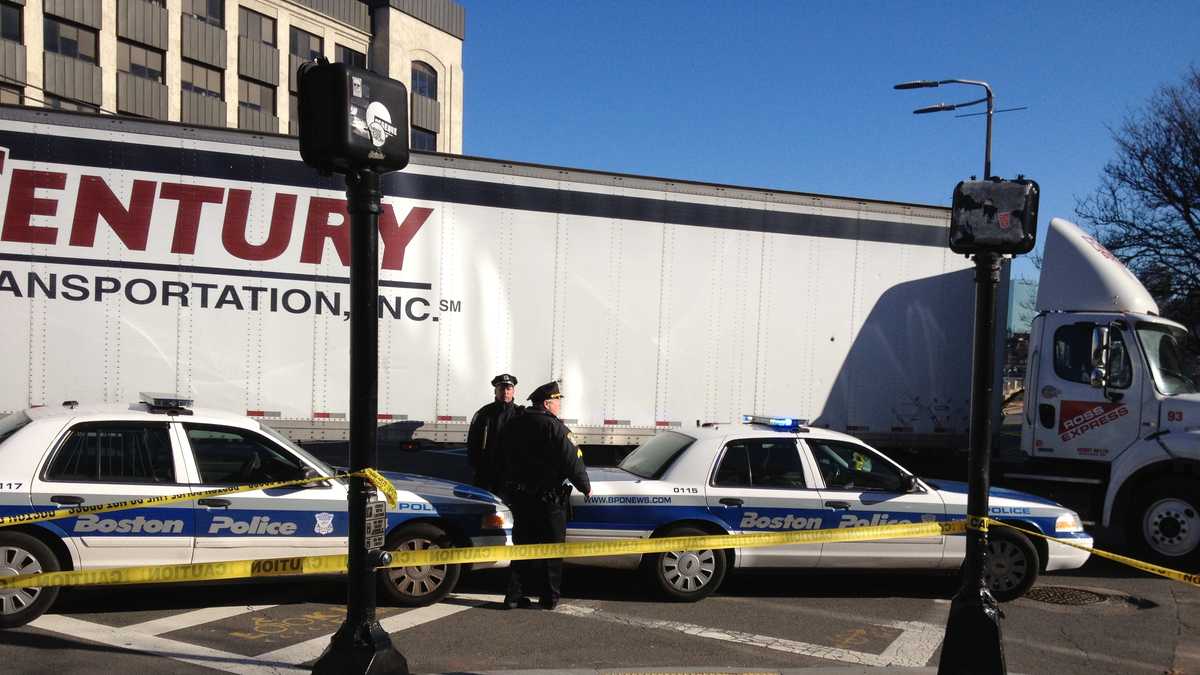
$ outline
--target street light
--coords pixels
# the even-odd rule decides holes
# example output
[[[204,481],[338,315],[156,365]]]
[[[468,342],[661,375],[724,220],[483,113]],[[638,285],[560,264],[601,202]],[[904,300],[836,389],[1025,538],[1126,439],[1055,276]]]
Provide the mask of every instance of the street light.
[[[1006,672],[1000,625],[1000,611],[985,582],[984,571],[987,560],[987,526],[990,458],[991,454],[991,417],[989,407],[994,386],[994,374],[991,367],[995,352],[994,335],[996,299],[1000,267],[1000,253],[985,247],[974,249],[976,291],[971,412],[966,548],[962,584],[953,599],[947,623],[939,665],[939,675],[957,675],[963,673],[1001,675]],[[963,84],[983,87],[987,93],[984,98],[953,104],[942,103],[914,110],[914,114],[950,111],[987,102],[987,126],[983,182],[988,183],[991,176],[991,152],[993,97],[990,86],[985,82],[959,79],[911,81],[894,85],[897,90],[938,87],[944,84]],[[951,249],[955,248],[952,225]]]
[[[992,91],[988,83],[980,81],[957,79],[946,79],[944,80],[920,80],[900,83],[893,86],[895,90],[904,90],[922,88],[935,88],[945,84],[963,84],[983,87],[986,92],[986,97],[974,100],[955,104],[943,103],[914,110],[914,114],[922,114],[956,110],[986,102],[987,112],[985,155],[983,179],[987,180],[991,175],[991,155],[992,121],[994,110]]]

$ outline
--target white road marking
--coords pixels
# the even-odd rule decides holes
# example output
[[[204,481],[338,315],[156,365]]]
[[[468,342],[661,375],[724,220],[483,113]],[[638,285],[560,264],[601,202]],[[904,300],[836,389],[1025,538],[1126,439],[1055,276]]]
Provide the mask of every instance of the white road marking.
[[[273,663],[265,661],[258,657],[247,657],[197,645],[155,636],[135,633],[125,629],[106,626],[59,615],[45,615],[28,625],[34,627],[77,638],[109,645],[240,675],[270,675],[305,672],[285,663]]]
[[[150,635],[160,635],[182,629],[274,607],[277,605],[250,605],[252,606],[211,607],[183,613],[124,627],[123,630]]]
[[[919,622],[872,622],[876,625],[898,629],[903,632],[883,653],[876,654],[767,636],[672,621],[651,619],[607,612],[587,607],[561,605],[554,611],[568,615],[591,618],[637,627],[673,631],[695,636],[825,659],[870,666],[900,666],[921,667],[926,665],[941,642],[943,628]]]
[[[452,594],[449,598],[466,600],[472,604],[459,604],[443,603],[414,609],[382,620],[380,624],[389,634],[398,632],[453,615],[479,606],[487,602],[500,602],[504,597],[500,595],[488,596],[468,594]],[[331,634],[258,655],[256,659],[298,665],[318,658],[330,642]]]

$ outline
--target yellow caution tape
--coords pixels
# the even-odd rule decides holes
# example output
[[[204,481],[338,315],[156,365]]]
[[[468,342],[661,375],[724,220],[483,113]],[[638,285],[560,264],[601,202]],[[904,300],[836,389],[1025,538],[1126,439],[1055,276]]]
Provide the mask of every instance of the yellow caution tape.
[[[49,521],[79,515],[101,513],[134,508],[151,505],[161,505],[252,491],[309,484],[334,478],[346,478],[358,475],[373,481],[380,480],[386,483],[387,479],[373,471],[377,479],[372,479],[364,473],[340,473],[330,477],[308,478],[243,485],[184,494],[158,496],[93,505],[56,509],[11,516],[0,517],[0,527]],[[391,487],[391,498],[388,502],[394,504],[396,489]]]
[[[936,523],[900,524],[779,533],[764,533],[622,540],[607,542],[583,542],[393,551],[390,568],[552,558],[571,558],[690,550],[744,548],[811,543],[879,540],[897,537],[912,537],[962,534],[965,530],[964,521]],[[345,554],[159,566],[147,566],[47,573],[0,578],[0,589],[60,586],[143,584],[237,579],[257,577],[345,573],[347,566]]]
[[[968,516],[966,529],[978,531],[985,533],[988,531],[988,517]]]
[[[398,499],[398,493],[395,487],[390,481],[373,468],[368,468],[361,471],[361,475],[378,489],[384,493],[387,503],[392,507],[396,506]]]
[[[1092,554],[1153,574],[1191,585],[1200,587],[1200,574],[1188,573],[1144,562],[1128,557],[1045,535],[1041,533],[990,518],[986,518],[987,523],[1010,528],[1031,536],[1037,537],[1063,545],[1090,552]]]

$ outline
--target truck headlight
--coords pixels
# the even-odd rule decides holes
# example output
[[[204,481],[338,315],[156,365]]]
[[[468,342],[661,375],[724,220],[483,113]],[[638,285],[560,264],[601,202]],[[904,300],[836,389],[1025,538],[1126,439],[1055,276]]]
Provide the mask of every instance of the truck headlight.
[[[489,530],[512,529],[513,523],[511,513],[507,508],[496,512],[488,514],[484,516],[481,523],[482,529]]]
[[[1082,522],[1077,514],[1073,512],[1069,512],[1061,515],[1056,519],[1055,532],[1083,532],[1083,527]]]

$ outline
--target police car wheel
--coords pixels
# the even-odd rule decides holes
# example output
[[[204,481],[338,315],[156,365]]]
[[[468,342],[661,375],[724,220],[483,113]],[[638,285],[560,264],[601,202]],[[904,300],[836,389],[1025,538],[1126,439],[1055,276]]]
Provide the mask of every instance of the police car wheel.
[[[0,577],[6,577],[58,571],[60,567],[57,558],[47,546],[32,536],[17,532],[0,532]],[[58,595],[59,587],[43,588],[0,589],[0,628],[11,628],[24,625],[38,618],[48,609]]]
[[[997,601],[1006,602],[1017,599],[1025,594],[1037,579],[1040,568],[1040,560],[1036,549],[1024,534],[998,526],[988,530],[988,553],[987,564],[984,575],[993,595]]]
[[[415,567],[391,568],[379,572],[384,595],[395,603],[404,606],[423,606],[441,601],[456,587],[461,571],[460,565],[424,565]],[[418,523],[401,529],[388,538],[385,548],[389,551],[414,551],[453,547],[453,542],[444,530],[430,523]]]
[[[720,585],[726,573],[727,561],[725,552],[721,550],[706,549],[701,551],[677,551],[647,555],[643,562],[643,570],[654,587],[668,600],[680,602],[695,602],[712,594]],[[663,533],[663,537],[705,536],[710,534],[693,527],[679,527]]]

